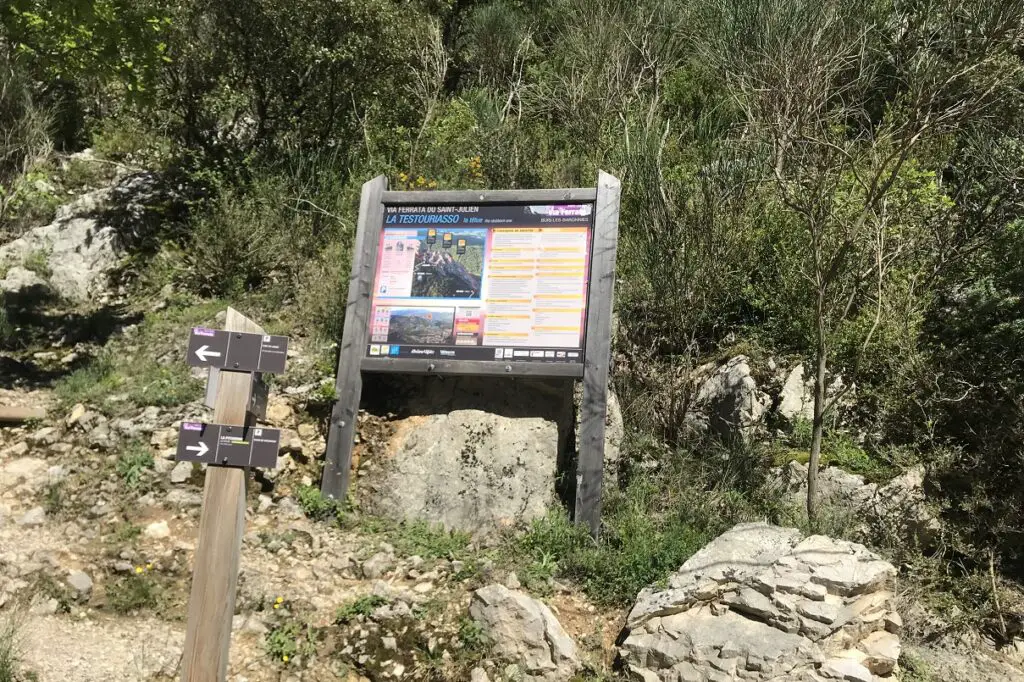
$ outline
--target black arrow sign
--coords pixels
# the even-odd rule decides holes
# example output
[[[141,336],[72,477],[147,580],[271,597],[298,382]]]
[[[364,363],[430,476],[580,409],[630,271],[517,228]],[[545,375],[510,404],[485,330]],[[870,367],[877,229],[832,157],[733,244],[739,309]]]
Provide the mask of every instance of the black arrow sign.
[[[275,373],[279,374],[285,371],[289,337],[208,329],[200,327],[196,327],[191,330],[186,358],[190,366],[211,367],[230,370]]]
[[[236,426],[195,422],[183,422],[179,429],[179,438],[176,455],[177,461],[187,461],[228,466],[245,467],[276,468],[280,439],[280,430],[254,426]]]

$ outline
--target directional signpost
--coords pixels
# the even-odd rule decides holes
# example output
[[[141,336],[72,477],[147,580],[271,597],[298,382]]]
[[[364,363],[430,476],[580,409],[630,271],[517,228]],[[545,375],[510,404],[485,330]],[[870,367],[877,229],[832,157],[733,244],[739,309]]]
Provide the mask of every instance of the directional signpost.
[[[176,455],[177,461],[189,461],[226,466],[275,468],[279,449],[280,430],[262,427],[238,426],[192,422],[182,422],[179,431],[179,441]]]
[[[187,354],[188,365],[249,372],[283,373],[285,368],[289,337],[209,329],[195,326],[191,331]]]
[[[191,330],[187,353],[188,365],[211,368],[206,403],[214,408],[213,423],[185,422],[180,425],[177,460],[209,464],[206,474],[198,540],[195,556],[181,677],[182,682],[225,682],[227,671],[232,620],[245,521],[247,468],[276,468],[281,432],[255,423],[266,411],[267,389],[260,373],[282,373],[286,365],[288,337],[268,335],[255,323],[229,307],[224,331],[197,327]]]

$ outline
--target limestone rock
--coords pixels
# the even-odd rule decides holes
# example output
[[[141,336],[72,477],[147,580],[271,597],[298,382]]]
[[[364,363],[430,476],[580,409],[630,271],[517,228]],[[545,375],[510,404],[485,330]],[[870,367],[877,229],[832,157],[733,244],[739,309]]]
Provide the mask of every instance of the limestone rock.
[[[48,466],[44,460],[30,457],[25,457],[10,460],[0,466],[0,494],[21,485],[32,491],[39,491],[48,481]]]
[[[791,422],[799,418],[809,420],[813,419],[813,392],[805,378],[805,372],[803,364],[798,364],[789,372],[780,392],[777,410],[780,415]]]
[[[934,547],[940,538],[942,528],[937,516],[927,505],[924,490],[925,470],[921,465],[910,469],[880,488],[869,510],[874,524],[883,527],[890,533],[912,541],[925,548]]]
[[[511,590],[499,584],[493,584],[479,589],[474,593],[470,606],[470,614],[493,643],[493,652],[503,658],[517,662],[526,675],[526,680],[567,680],[582,667],[576,646],[546,605],[520,592]]]
[[[286,401],[276,397],[271,397],[267,407],[266,418],[267,422],[276,426],[290,426],[294,416],[293,410],[290,404]]]
[[[131,219],[142,211],[141,201],[151,194],[156,182],[155,176],[145,172],[120,179],[117,185],[82,195],[73,202],[58,208],[55,220],[48,225],[30,229],[19,238],[0,246],[0,265],[14,266],[11,270],[17,269],[33,254],[44,254],[47,267],[50,271],[49,286],[62,297],[74,301],[85,301],[106,291],[108,276],[117,264],[121,253],[121,242],[117,230],[107,222],[104,212],[106,208],[116,202],[120,214],[118,220],[119,228],[130,228]]]
[[[70,428],[79,422],[86,413],[86,409],[83,403],[77,403],[72,409],[65,421],[65,425]]]
[[[44,525],[46,518],[45,510],[41,507],[34,507],[21,516],[18,521],[18,525],[30,527]]]
[[[57,443],[60,437],[59,431],[53,427],[44,427],[32,433],[29,437],[30,442],[38,446],[49,446]]]
[[[378,552],[365,561],[360,565],[364,579],[373,580],[380,578],[390,569],[393,562],[392,556],[386,552]]]
[[[740,355],[731,359],[716,370],[698,389],[694,401],[694,411],[706,419],[711,433],[728,438],[738,436],[748,440],[761,424],[771,405],[771,398],[759,388],[752,374],[747,356]]]
[[[820,671],[824,677],[831,679],[843,680],[849,682],[874,682],[874,678],[871,672],[861,664],[856,661],[849,658],[832,658],[825,662]]]
[[[144,529],[143,534],[147,537],[153,539],[164,539],[170,537],[170,530],[166,521],[159,521],[150,524]]]
[[[170,474],[170,479],[173,484],[181,484],[187,482],[191,476],[193,471],[193,466],[191,462],[183,461],[179,461],[174,467]]]
[[[26,294],[33,291],[42,291],[48,288],[47,283],[36,273],[19,266],[14,266],[9,269],[3,279],[0,279],[0,292],[6,292],[18,294]]]
[[[93,582],[90,576],[85,572],[78,570],[74,570],[69,573],[67,580],[68,584],[80,598],[84,598],[88,597],[92,590]]]
[[[865,482],[862,476],[849,473],[837,467],[826,467],[820,470],[818,479],[819,503],[846,511],[861,523],[860,530],[865,533],[873,527],[891,537],[897,537],[925,548],[934,547],[941,533],[941,524],[927,505],[924,490],[924,470],[922,466],[910,469],[883,486]],[[792,505],[803,506],[806,495],[807,465],[792,461],[782,468],[780,475]]]
[[[860,649],[867,655],[864,664],[875,675],[888,675],[893,671],[901,653],[901,645],[898,635],[885,631],[875,631],[863,639],[860,643]]]
[[[378,514],[398,519],[419,519],[472,533],[479,537],[496,535],[505,527],[545,516],[554,496],[562,453],[572,421],[572,397],[547,386],[520,380],[497,391],[491,383],[451,379],[423,386],[418,398],[410,399],[410,416],[392,423],[388,435],[368,434],[364,445],[357,451],[360,462],[360,492],[365,507]]]
[[[604,486],[609,490],[618,486],[618,469],[620,465],[620,453],[625,434],[624,422],[619,401],[614,391],[609,388],[607,396],[607,405],[605,429],[604,474]]]
[[[896,570],[860,545],[817,535],[802,539],[798,530],[754,523],[738,525],[695,553],[668,581],[667,587],[644,588],[628,617],[619,655],[635,679],[662,682],[669,680],[815,680],[832,675],[834,679],[858,680],[861,669],[872,679],[867,663],[882,671],[885,664],[875,665],[872,656],[894,651],[882,615],[892,611],[892,593],[885,591]],[[864,664],[848,653],[844,659],[837,654],[859,643]]]

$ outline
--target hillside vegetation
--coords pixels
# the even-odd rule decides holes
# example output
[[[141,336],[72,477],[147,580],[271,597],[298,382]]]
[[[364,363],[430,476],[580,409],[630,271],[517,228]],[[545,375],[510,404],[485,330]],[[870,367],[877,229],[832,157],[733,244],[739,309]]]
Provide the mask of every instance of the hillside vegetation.
[[[771,468],[790,460],[840,465],[882,483],[911,467],[924,466],[927,498],[942,523],[941,541],[922,549],[887,536],[873,538],[915,585],[932,595],[944,627],[990,625],[1011,639],[1016,622],[1012,594],[1024,576],[1024,9],[1020,0],[914,0],[847,2],[833,0],[236,0],[227,3],[168,0],[8,0],[0,10],[0,245],[49,220],[69,195],[104,183],[104,164],[155,172],[161,201],[127,239],[132,256],[120,274],[125,293],[160,313],[141,326],[141,334],[163,339],[229,303],[265,312],[270,331],[304,337],[327,373],[340,335],[360,185],[382,172],[395,189],[518,188],[592,186],[600,168],[623,180],[612,377],[626,423],[621,490],[610,492],[602,542],[592,543],[556,514],[514,542],[523,582],[571,578],[599,605],[622,605],[734,521],[763,517],[839,534],[853,531],[814,494],[799,519],[786,516],[770,486]],[[773,424],[752,440],[712,438],[690,427],[699,367],[743,354],[758,366],[803,361],[815,403],[807,421]],[[99,352],[56,385],[63,407],[115,391],[140,404],[179,404],[195,398],[193,387],[157,360]],[[35,336],[23,301],[6,300],[0,312],[0,347],[30,354]],[[98,160],[83,164],[71,155],[88,147]]]

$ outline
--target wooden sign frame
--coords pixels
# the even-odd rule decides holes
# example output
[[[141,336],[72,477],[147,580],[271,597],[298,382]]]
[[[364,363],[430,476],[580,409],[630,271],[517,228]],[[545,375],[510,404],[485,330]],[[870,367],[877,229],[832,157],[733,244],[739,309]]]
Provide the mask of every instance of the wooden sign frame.
[[[595,188],[471,191],[388,191],[386,176],[379,176],[363,184],[336,381],[336,401],[331,417],[322,485],[323,494],[334,499],[345,497],[350,483],[351,456],[356,433],[363,372],[394,371],[417,374],[558,377],[570,380],[583,379],[583,387],[575,511],[575,522],[586,524],[595,536],[599,531],[613,303],[621,186],[618,178],[601,171]],[[560,204],[593,204],[593,218],[583,363],[577,364],[515,362],[507,360],[426,360],[366,357],[374,278],[385,205],[411,205]]]

